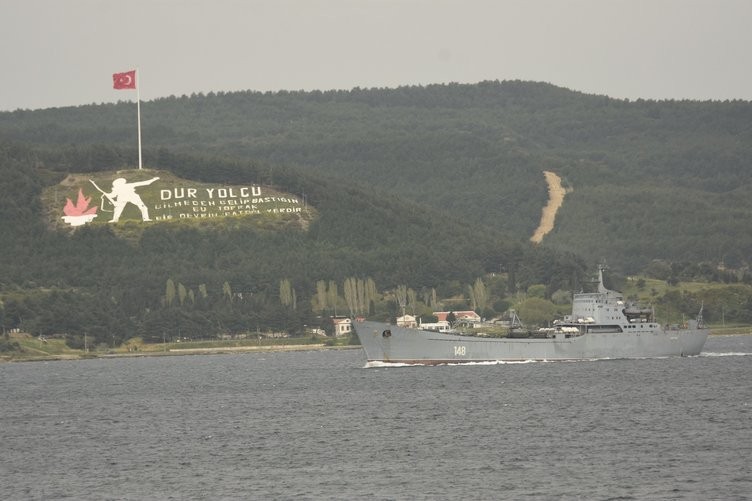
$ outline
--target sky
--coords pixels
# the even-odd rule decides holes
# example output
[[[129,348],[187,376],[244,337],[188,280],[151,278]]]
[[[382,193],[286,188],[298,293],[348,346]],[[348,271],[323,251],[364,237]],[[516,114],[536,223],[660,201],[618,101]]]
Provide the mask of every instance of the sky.
[[[633,99],[752,100],[752,65],[748,51],[752,46],[752,0],[0,0],[0,111],[61,107],[136,99],[136,90],[113,90],[112,74],[138,68],[140,100],[204,92],[251,90],[261,91],[368,88],[455,82],[474,83],[485,80],[519,80],[542,81],[581,92]]]

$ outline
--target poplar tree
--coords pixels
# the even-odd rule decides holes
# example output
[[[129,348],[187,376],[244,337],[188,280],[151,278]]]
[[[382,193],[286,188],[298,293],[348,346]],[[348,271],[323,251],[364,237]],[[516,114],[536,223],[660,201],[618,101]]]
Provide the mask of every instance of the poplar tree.
[[[293,310],[296,309],[296,300],[294,290],[292,287],[290,280],[285,278],[285,279],[280,280],[279,293],[280,300],[281,304],[287,306],[292,307]]]
[[[338,299],[338,289],[336,281],[329,281],[327,293],[327,303],[333,308],[335,317],[337,315],[336,311]]]
[[[367,313],[371,313],[372,306],[375,306],[375,303],[378,297],[378,293],[376,285],[374,280],[369,277],[366,281],[365,287],[366,291],[366,306],[368,310]]]
[[[473,305],[473,310],[482,310],[486,308],[488,301],[488,291],[486,286],[480,277],[476,279],[476,280],[470,291]]]
[[[178,283],[178,296],[181,307],[183,305],[187,296],[187,291],[185,287],[182,283]]]
[[[363,314],[366,309],[366,292],[365,281],[362,279],[358,279],[356,283],[357,309],[357,314]]]
[[[411,307],[411,310],[414,316],[415,312],[415,308],[417,304],[417,292],[410,288],[408,289],[407,290],[407,297],[408,303]]]
[[[316,295],[319,309],[323,312],[327,307],[327,288],[325,280],[320,280],[316,282]]]
[[[405,314],[405,309],[407,302],[407,288],[405,285],[401,285],[396,288],[395,293],[395,297],[402,311],[402,316],[406,315]]]
[[[357,280],[353,277],[349,277],[344,280],[343,287],[344,295],[346,303],[350,312],[350,316],[352,317],[355,315],[357,307]]]
[[[166,283],[165,296],[165,303],[167,307],[171,306],[174,301],[176,294],[175,284],[171,278],[168,278]]]

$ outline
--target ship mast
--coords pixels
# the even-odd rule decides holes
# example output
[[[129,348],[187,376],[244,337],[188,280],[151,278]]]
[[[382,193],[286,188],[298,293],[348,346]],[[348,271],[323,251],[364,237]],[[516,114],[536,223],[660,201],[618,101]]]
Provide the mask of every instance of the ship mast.
[[[603,272],[606,268],[606,266],[604,265],[599,265],[598,268],[598,292],[600,293],[604,293],[609,292],[609,290],[605,288],[604,283],[603,276]]]

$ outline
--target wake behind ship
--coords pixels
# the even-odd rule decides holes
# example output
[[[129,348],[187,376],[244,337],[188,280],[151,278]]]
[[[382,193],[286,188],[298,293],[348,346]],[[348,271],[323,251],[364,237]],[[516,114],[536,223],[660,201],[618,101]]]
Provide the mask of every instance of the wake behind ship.
[[[655,321],[652,310],[626,304],[621,293],[604,288],[602,268],[600,268],[597,292],[574,294],[572,314],[554,322],[553,327],[518,337],[493,338],[433,331],[396,326],[385,323],[368,321],[356,322],[354,326],[369,362],[376,362],[431,365],[435,364],[504,361],[643,358],[699,355],[710,332],[702,320],[702,308],[697,318],[678,326],[663,326]]]

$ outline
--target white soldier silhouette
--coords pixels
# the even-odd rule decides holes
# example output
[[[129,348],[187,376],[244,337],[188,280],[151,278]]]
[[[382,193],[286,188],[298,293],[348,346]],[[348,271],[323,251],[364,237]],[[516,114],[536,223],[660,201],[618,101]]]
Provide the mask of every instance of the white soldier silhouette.
[[[141,212],[143,221],[151,221],[148,213],[148,209],[139,195],[136,192],[134,188],[148,185],[159,179],[159,177],[155,177],[146,181],[128,183],[125,178],[118,178],[113,181],[112,186],[112,192],[103,194],[111,201],[114,207],[114,213],[112,219],[108,222],[118,222],[121,215],[127,204],[131,203],[138,207]]]

